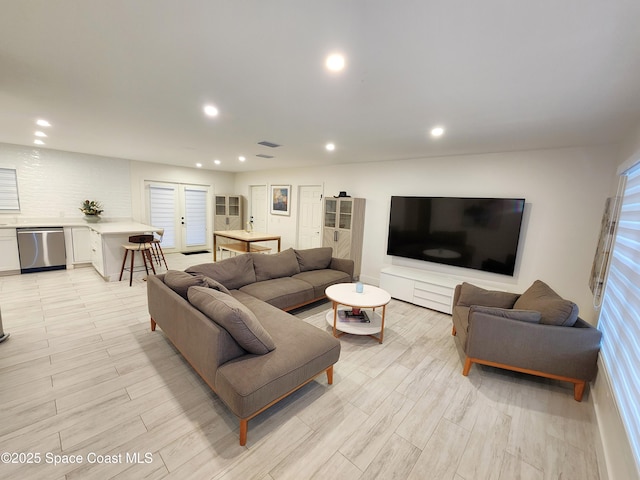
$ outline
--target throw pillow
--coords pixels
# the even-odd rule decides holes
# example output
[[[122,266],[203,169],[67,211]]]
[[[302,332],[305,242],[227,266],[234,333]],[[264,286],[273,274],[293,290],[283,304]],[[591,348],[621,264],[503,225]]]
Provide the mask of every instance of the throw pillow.
[[[255,283],[256,279],[252,255],[243,254],[214,263],[209,263],[201,264],[190,267],[185,270],[187,273],[200,274],[213,279],[222,284],[227,288],[231,290],[238,289],[251,283]]]
[[[252,254],[255,271],[255,275],[258,282],[266,280],[285,277],[289,277],[300,273],[300,269],[294,249],[290,248],[281,252],[274,254]]]
[[[193,286],[198,286],[203,287],[207,286],[204,280],[204,275],[192,275],[182,271],[168,270],[164,277],[164,282],[166,285],[187,300],[187,293],[189,288]]]
[[[544,324],[562,326],[573,326],[578,318],[578,308],[576,304],[568,300],[562,298],[545,283],[537,279],[520,297],[515,304],[513,308],[539,311],[541,314],[541,319],[540,323]]]
[[[323,269],[327,269],[331,263],[333,251],[332,247],[321,247],[302,250],[295,250],[295,252],[299,266],[301,272]]]
[[[540,323],[541,317],[541,313],[536,311],[529,310],[509,309],[474,305],[470,309],[469,315],[476,312],[478,313],[482,313],[509,319],[531,323]]]
[[[188,291],[188,298],[192,305],[228,332],[243,349],[250,353],[262,355],[275,349],[275,343],[269,334],[251,311],[232,296],[209,288],[197,287],[191,287]]]
[[[509,309],[514,307],[514,304],[518,298],[518,294],[506,292],[490,290],[487,290],[465,282],[461,283],[461,290],[457,305],[471,307],[469,306],[476,305],[503,308]]]
[[[211,288],[219,291],[226,294],[230,295],[230,291],[223,285],[219,282],[209,277],[203,277],[203,280],[205,284],[208,288]]]

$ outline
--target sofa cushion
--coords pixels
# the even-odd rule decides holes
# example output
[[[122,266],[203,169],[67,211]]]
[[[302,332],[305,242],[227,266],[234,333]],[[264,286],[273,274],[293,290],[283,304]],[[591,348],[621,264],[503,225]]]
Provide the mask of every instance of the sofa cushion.
[[[206,287],[207,285],[204,280],[204,276],[200,274],[192,275],[182,271],[168,270],[164,277],[164,283],[170,288],[184,298],[187,299],[187,292],[190,287],[195,286]]]
[[[576,304],[568,300],[562,298],[545,283],[537,279],[518,299],[513,308],[538,311],[542,314],[540,323],[549,325],[566,326],[573,326],[578,318],[578,308]]]
[[[256,282],[256,278],[252,255],[247,254],[243,254],[214,263],[209,263],[201,264],[189,267],[185,271],[189,273],[200,274],[218,281],[230,290],[237,289],[245,285]]]
[[[289,309],[307,303],[315,298],[313,288],[309,283],[289,277],[283,277],[254,283],[243,287],[239,290],[281,309]]]
[[[295,250],[295,254],[299,265],[300,272],[304,272],[314,270],[327,269],[331,263],[333,250],[332,247],[321,247],[302,250]]]
[[[469,316],[474,312],[488,314],[514,320],[532,323],[540,323],[541,317],[541,312],[530,310],[508,309],[475,305],[470,308]]]
[[[325,331],[290,315],[240,291],[232,291],[231,294],[261,318],[265,329],[271,334],[276,344],[276,349],[267,356],[245,356],[232,360],[219,368],[216,375],[215,389],[217,394],[236,416],[246,418],[294,389],[338,361],[340,354],[340,341]]]
[[[305,271],[293,276],[292,279],[301,280],[313,286],[314,292],[314,298],[321,298],[325,296],[325,291],[328,286],[339,283],[351,283],[351,276],[345,272],[328,269]]]
[[[260,282],[266,280],[291,276],[300,273],[297,257],[293,249],[291,248],[278,253],[269,255],[261,254],[251,254],[255,271],[256,281]]]
[[[262,355],[274,350],[276,346],[272,338],[264,328],[253,313],[232,296],[209,288],[197,287],[191,287],[188,291],[188,298],[191,304],[228,332],[242,348],[250,353]]]
[[[473,305],[477,305],[502,308],[513,308],[516,301],[519,295],[513,293],[498,291],[484,289],[468,283],[464,282],[461,285],[461,290],[457,305],[465,306],[469,307]]]

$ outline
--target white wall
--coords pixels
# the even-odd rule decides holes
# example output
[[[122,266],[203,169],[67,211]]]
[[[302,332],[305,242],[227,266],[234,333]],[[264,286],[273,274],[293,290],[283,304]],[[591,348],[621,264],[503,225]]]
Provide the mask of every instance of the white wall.
[[[145,222],[145,197],[144,182],[147,181],[200,185],[212,186],[212,194],[221,194],[234,193],[234,174],[225,172],[219,172],[194,168],[189,168],[145,162],[130,161],[130,187],[132,195],[132,218],[137,221]],[[211,209],[213,214],[213,203]]]
[[[16,168],[21,212],[18,214],[0,214],[1,218],[24,220],[28,218],[81,218],[80,205],[85,199],[98,200],[103,204],[105,218],[131,218],[131,196],[128,160],[109,158],[75,153],[5,144],[0,144],[0,168]]]
[[[21,209],[20,213],[0,214],[0,218],[11,222],[55,218],[78,219],[83,216],[78,207],[86,199],[101,201],[104,209],[103,218],[108,219],[130,219],[145,222],[144,180],[187,184],[206,185],[211,187],[211,193],[234,193],[234,174],[201,169],[180,167],[47,149],[5,144],[0,144],[0,168],[16,168]]]
[[[616,169],[616,146],[607,146],[445,157],[243,173],[236,175],[236,192],[247,196],[251,184],[291,184],[293,196],[291,217],[269,216],[268,231],[283,236],[283,248],[295,246],[297,223],[297,189],[299,185],[324,184],[325,196],[337,195],[339,191],[346,191],[353,197],[367,198],[363,255],[362,280],[374,284],[378,283],[380,270],[386,265],[396,263],[500,283],[511,291],[522,291],[538,278],[548,283],[560,294],[577,302],[584,319],[594,323],[596,318],[588,282],[598,237],[605,199],[609,195]],[[390,200],[391,195],[518,197],[526,198],[525,216],[518,263],[514,278],[422,262],[393,259],[385,254]]]

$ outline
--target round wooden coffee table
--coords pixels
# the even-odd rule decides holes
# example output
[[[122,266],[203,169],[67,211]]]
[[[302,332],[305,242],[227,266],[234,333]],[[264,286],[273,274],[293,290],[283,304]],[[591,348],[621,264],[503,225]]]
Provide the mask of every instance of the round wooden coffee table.
[[[384,290],[375,286],[363,285],[363,293],[356,292],[356,283],[342,283],[329,286],[324,293],[333,302],[333,308],[327,312],[326,319],[328,324],[333,327],[333,336],[338,337],[346,333],[358,335],[368,335],[382,343],[383,341],[386,306],[391,300],[390,294]],[[339,310],[346,310],[342,308],[338,308],[340,304],[351,309],[373,309],[365,312],[370,319],[367,323],[354,320],[340,319]],[[381,314],[374,310],[382,306]]]

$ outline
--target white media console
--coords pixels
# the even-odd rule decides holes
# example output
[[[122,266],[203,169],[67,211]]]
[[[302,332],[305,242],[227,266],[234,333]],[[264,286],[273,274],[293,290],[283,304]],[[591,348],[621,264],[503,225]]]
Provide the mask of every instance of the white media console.
[[[400,266],[390,266],[382,269],[380,275],[380,288],[384,289],[394,298],[448,314],[452,314],[452,306],[455,287],[465,281],[481,287],[497,290],[505,290],[500,284],[457,276]]]

